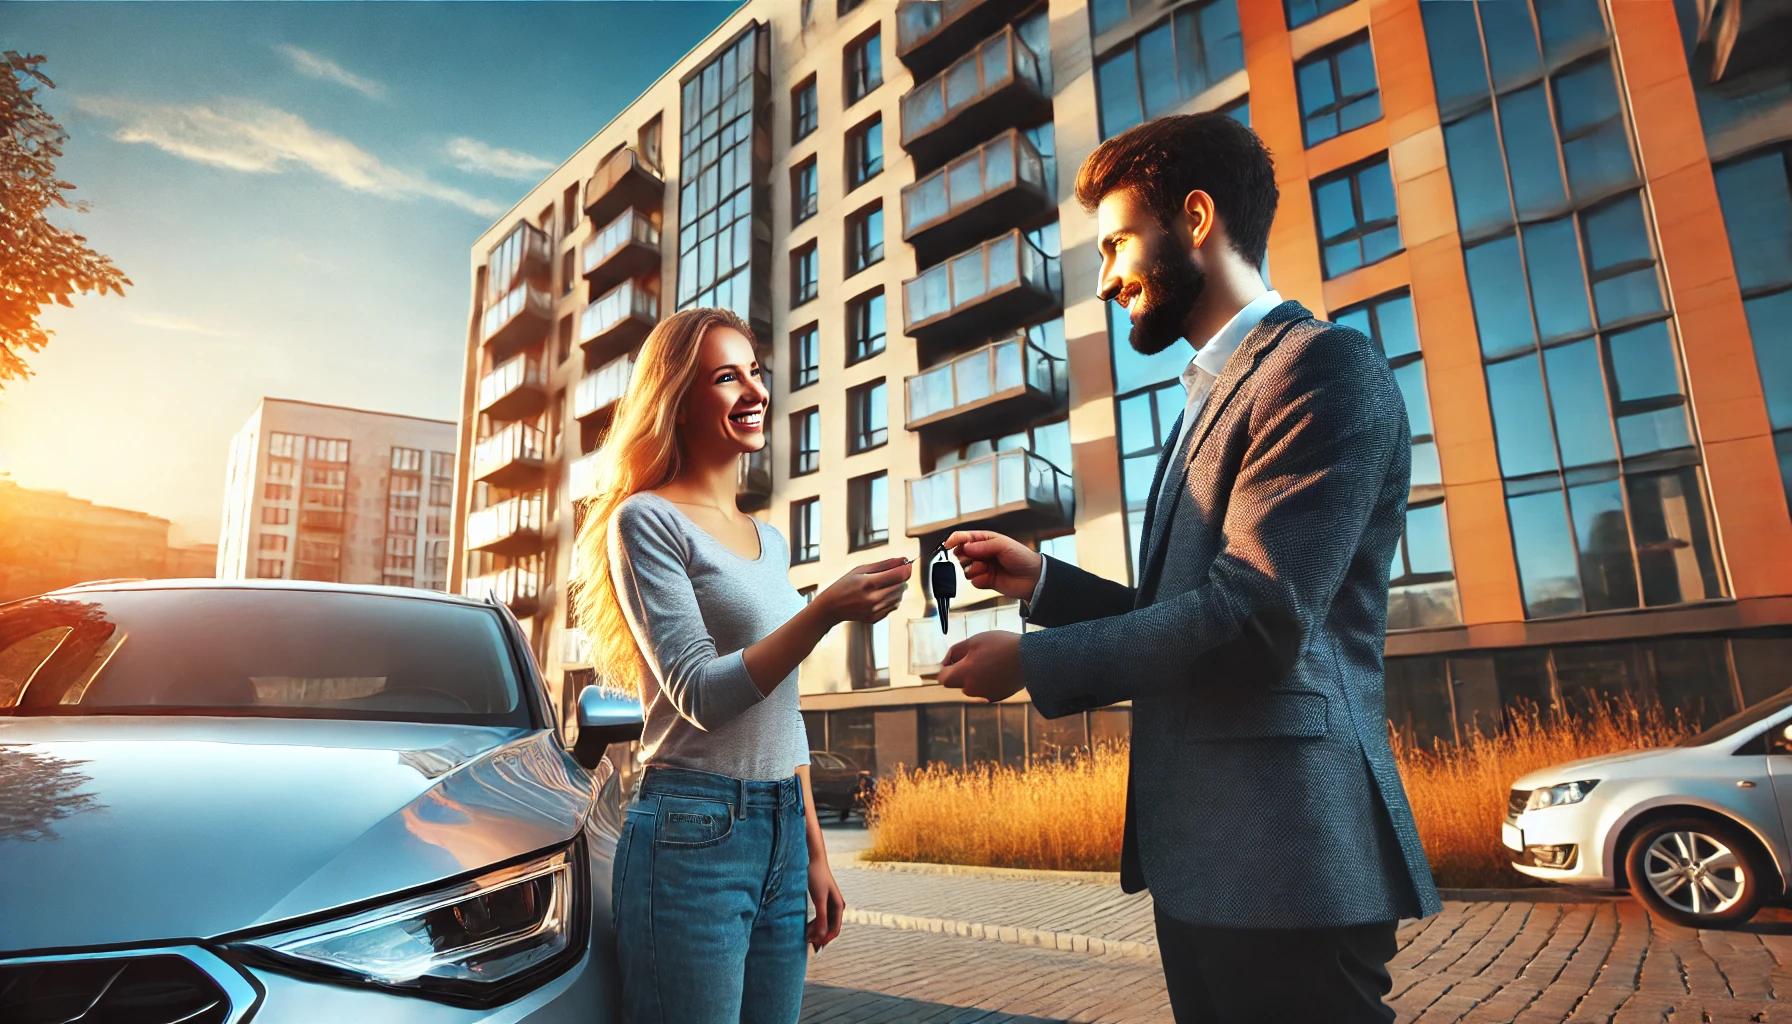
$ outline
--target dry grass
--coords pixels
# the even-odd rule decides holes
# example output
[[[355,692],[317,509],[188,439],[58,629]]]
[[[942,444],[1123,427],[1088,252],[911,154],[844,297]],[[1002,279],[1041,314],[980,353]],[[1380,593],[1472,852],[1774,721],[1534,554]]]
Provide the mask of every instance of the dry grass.
[[[865,855],[869,859],[1075,870],[1116,870],[1121,839],[1126,774],[1124,746],[1099,749],[1094,757],[1036,766],[1024,773],[1007,768],[985,767],[959,771],[936,767],[883,780],[870,815],[872,845]],[[1545,713],[1529,706],[1512,710],[1503,733],[1423,751],[1396,734],[1395,753],[1438,885],[1453,887],[1523,885],[1529,881],[1511,869],[1498,835],[1512,780],[1547,765],[1624,750],[1668,744],[1690,732],[1678,716],[1620,701],[1586,707],[1572,714]]]

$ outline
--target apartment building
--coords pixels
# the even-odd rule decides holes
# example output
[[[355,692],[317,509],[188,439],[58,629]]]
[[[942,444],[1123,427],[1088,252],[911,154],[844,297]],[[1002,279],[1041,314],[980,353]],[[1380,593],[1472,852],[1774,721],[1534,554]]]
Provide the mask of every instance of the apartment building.
[[[1183,347],[1147,358],[1130,349],[1125,312],[1096,300],[1095,224],[1069,194],[1076,165],[1102,140],[1148,117],[1218,109],[1255,127],[1275,155],[1281,196],[1265,276],[1282,294],[1376,339],[1404,390],[1413,427],[1414,471],[1407,532],[1390,572],[1389,717],[1424,743],[1498,725],[1504,707],[1628,693],[1710,721],[1787,685],[1773,667],[1792,655],[1792,347],[1792,210],[1787,167],[1792,91],[1769,12],[1591,0],[1423,3],[1413,0],[974,0],[782,3],[750,0],[500,219],[473,247],[452,588],[501,592],[526,622],[564,708],[596,671],[570,619],[576,502],[639,342],[660,315],[698,303],[731,306],[754,325],[773,376],[767,451],[743,461],[739,502],[790,540],[793,584],[810,594],[858,563],[897,554],[926,559],[952,528],[985,524],[1112,579],[1131,580],[1150,474],[1182,395]],[[1126,735],[1125,707],[1047,722],[1021,697],[997,707],[969,705],[934,682],[948,644],[985,628],[1020,628],[1016,605],[961,589],[943,636],[919,575],[905,603],[886,623],[839,627],[801,668],[802,701],[813,744],[871,765],[1015,763]]]
[[[89,580],[118,577],[171,578],[212,576],[216,551],[215,545],[172,545],[170,520],[134,510],[102,505],[58,491],[26,488],[0,473],[0,602],[31,596]]]
[[[218,578],[300,579],[446,590],[452,529],[455,428],[454,422],[265,397],[231,441],[216,566]]]

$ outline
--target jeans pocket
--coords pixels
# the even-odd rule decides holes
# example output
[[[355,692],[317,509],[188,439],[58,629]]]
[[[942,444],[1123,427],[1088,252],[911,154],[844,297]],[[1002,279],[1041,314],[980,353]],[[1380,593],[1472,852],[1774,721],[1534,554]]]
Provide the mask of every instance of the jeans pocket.
[[[657,813],[655,842],[657,846],[687,848],[718,845],[732,834],[734,817],[732,806],[723,801],[700,798],[662,795]]]
[[[635,830],[636,816],[632,814],[625,814],[622,829],[613,854],[611,899],[611,915],[613,929],[620,932],[620,910],[628,868],[628,858]]]

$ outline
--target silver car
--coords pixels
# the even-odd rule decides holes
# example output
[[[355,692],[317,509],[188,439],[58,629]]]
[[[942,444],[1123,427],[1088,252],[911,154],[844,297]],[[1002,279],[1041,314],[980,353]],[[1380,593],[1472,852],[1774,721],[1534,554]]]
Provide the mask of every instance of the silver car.
[[[424,591],[297,582],[141,581],[88,584],[0,606],[0,979],[0,1020],[13,1024],[68,1020],[317,1022],[446,1021],[606,1022],[614,1019],[614,943],[609,906],[610,863],[623,812],[619,781],[604,746],[639,736],[638,706],[581,693],[578,745],[569,750],[519,624],[502,606]]]
[[[1695,927],[1731,925],[1747,920],[1765,903],[1785,897],[1792,854],[1792,688],[1669,748],[1621,753],[1558,765],[1519,778],[1512,785],[1501,840],[1517,857],[1513,867],[1527,875],[1548,881],[1628,889],[1646,906],[1672,920]]]

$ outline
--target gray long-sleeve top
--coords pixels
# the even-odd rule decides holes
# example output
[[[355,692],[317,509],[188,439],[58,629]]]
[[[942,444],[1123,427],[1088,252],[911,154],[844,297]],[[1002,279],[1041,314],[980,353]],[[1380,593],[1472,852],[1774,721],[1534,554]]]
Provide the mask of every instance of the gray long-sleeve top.
[[[805,603],[788,579],[789,553],[785,539],[773,526],[755,520],[761,550],[756,561],[741,557],[695,523],[670,501],[650,492],[636,492],[619,505],[608,537],[612,577],[623,611],[653,677],[644,685],[642,762],[674,765],[756,781],[792,777],[795,767],[809,762],[807,738],[799,707],[796,669],[763,697],[747,671],[742,652],[789,620]]]

